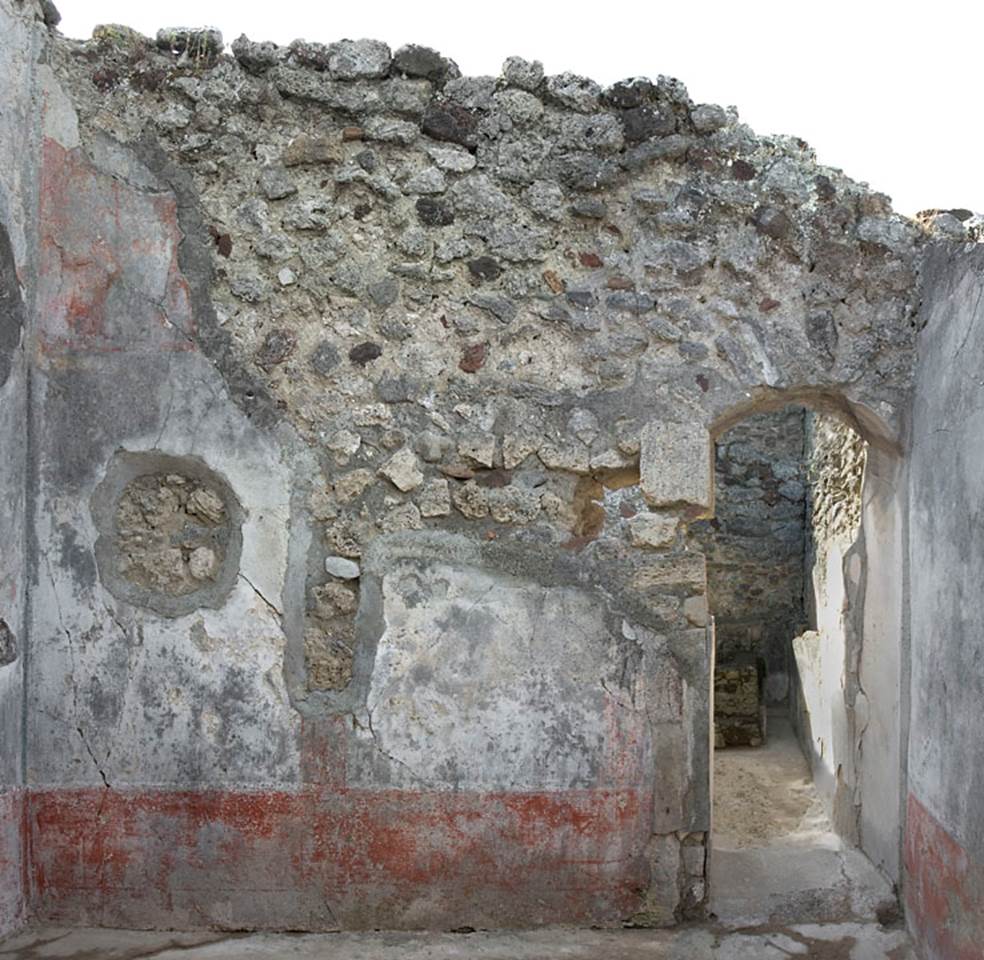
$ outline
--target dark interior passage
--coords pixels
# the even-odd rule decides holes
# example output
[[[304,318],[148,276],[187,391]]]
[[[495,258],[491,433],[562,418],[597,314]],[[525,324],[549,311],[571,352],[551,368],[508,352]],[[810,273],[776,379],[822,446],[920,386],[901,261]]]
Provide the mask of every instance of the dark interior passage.
[[[860,526],[865,444],[847,425],[798,406],[749,418],[720,437],[715,451],[715,517],[694,526],[694,535],[708,558],[708,596],[716,632],[714,810],[711,888],[714,911],[730,920],[753,923],[774,920],[788,910],[820,920],[854,917],[888,909],[892,894],[884,878],[856,847],[856,838],[837,821],[831,801],[844,739],[845,692],[852,684],[846,579]]]
[[[793,670],[791,640],[808,625],[804,585],[808,552],[807,413],[802,407],[794,407],[749,418],[728,431],[717,443],[715,470],[715,518],[693,525],[692,532],[707,557],[710,610],[715,620],[717,667],[715,697],[716,746],[760,746],[766,735],[766,707],[788,704]]]

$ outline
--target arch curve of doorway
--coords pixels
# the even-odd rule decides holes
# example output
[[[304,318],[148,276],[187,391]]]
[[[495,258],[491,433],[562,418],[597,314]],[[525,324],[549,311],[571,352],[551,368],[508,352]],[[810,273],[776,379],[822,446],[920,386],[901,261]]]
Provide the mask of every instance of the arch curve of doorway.
[[[861,494],[861,517],[856,541],[838,557],[843,589],[844,656],[842,682],[843,737],[834,748],[838,757],[809,757],[827,813],[845,844],[856,845],[890,882],[898,882],[903,815],[902,809],[907,706],[901,689],[908,656],[903,610],[904,554],[904,460],[892,405],[884,403],[885,416],[836,388],[803,386],[783,389],[760,387],[748,391],[743,398],[718,411],[708,425],[712,456],[717,444],[730,430],[756,416],[795,406],[841,421],[868,444]],[[832,778],[822,774],[827,766],[836,771]]]

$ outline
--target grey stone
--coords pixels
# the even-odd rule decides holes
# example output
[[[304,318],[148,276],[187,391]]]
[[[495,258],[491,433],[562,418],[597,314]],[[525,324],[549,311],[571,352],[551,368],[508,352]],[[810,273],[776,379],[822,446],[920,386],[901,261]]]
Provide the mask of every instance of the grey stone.
[[[356,41],[344,40],[330,44],[328,48],[328,71],[333,78],[341,80],[353,80],[385,77],[389,71],[391,60],[391,50],[385,43],[375,40],[364,39]]]
[[[904,251],[910,247],[916,232],[914,225],[906,222],[899,217],[880,217],[870,216],[862,219],[858,224],[857,233],[859,239],[870,244],[894,251]]]
[[[806,332],[807,338],[812,347],[820,354],[823,363],[828,366],[832,364],[836,356],[838,340],[838,331],[832,310],[822,310],[809,314],[806,320]]]
[[[295,335],[291,331],[281,328],[270,331],[265,337],[261,346],[256,355],[256,361],[260,366],[269,368],[284,362],[292,353],[296,346],[297,340]]]
[[[470,111],[486,111],[491,108],[493,95],[497,87],[496,79],[489,76],[480,76],[476,77],[461,77],[450,80],[443,91],[447,100]]]
[[[686,157],[691,144],[691,139],[681,134],[672,134],[661,138],[647,141],[627,150],[623,156],[622,163],[627,169],[634,171],[642,170],[654,161],[659,160],[680,160]]]
[[[400,283],[396,280],[391,278],[387,278],[368,285],[367,291],[371,300],[378,306],[382,308],[388,307],[395,303],[399,297],[400,289]]]
[[[236,59],[248,73],[255,75],[261,75],[279,63],[286,56],[286,51],[271,42],[258,42],[250,41],[243,33],[232,43],[232,52]]]
[[[540,180],[531,184],[524,194],[524,198],[534,212],[545,219],[556,221],[563,219],[565,211],[565,195],[560,186],[553,182]]]
[[[657,94],[657,86],[647,78],[632,78],[615,83],[604,91],[604,99],[605,103],[619,109],[634,109],[655,101]]]
[[[361,151],[355,156],[355,160],[362,169],[369,173],[375,172],[379,164],[378,156],[373,150],[367,149]]]
[[[468,262],[468,268],[470,273],[476,280],[483,281],[494,281],[503,273],[502,268],[492,257],[484,256]]]
[[[383,378],[376,384],[376,390],[380,400],[386,403],[406,403],[414,400],[418,392],[418,384],[410,377],[402,375],[400,376]]]
[[[418,137],[420,129],[415,122],[384,116],[374,116],[366,119],[364,123],[364,134],[367,140],[407,145],[413,143]]]
[[[792,221],[783,211],[771,206],[761,206],[754,212],[753,221],[757,230],[761,233],[774,239],[779,240],[788,237],[793,227]]]
[[[290,62],[300,64],[323,72],[328,70],[330,54],[328,46],[321,43],[308,41],[301,39],[295,39],[288,47]]]
[[[691,120],[698,133],[707,134],[712,133],[726,126],[728,121],[726,111],[721,107],[717,105],[704,104],[696,107],[691,111]]]
[[[556,162],[557,175],[563,185],[571,189],[589,191],[611,186],[618,181],[618,165],[614,160],[603,158],[590,153],[580,152],[573,152],[559,156]]]
[[[571,207],[572,212],[577,216],[589,219],[604,219],[608,213],[608,208],[606,203],[599,198],[593,197],[578,197],[574,201]]]
[[[407,182],[404,189],[406,193],[411,194],[434,195],[443,193],[447,187],[447,181],[443,173],[437,167],[428,167],[415,173]]]
[[[8,232],[0,222],[0,389],[6,384],[12,369],[16,352],[20,346],[25,319],[25,311],[14,253]]]
[[[618,152],[624,146],[624,136],[622,126],[616,117],[607,113],[592,113],[583,116],[575,115],[565,117],[559,124],[555,134],[556,142],[561,148],[565,148],[602,153]]]
[[[274,164],[263,167],[260,173],[259,180],[260,189],[268,200],[275,200],[282,199],[297,193],[297,187],[284,167],[280,165]]]
[[[515,304],[506,298],[492,294],[478,293],[470,298],[469,302],[476,306],[493,314],[501,323],[511,323],[517,315],[517,308]]]
[[[338,579],[345,580],[352,580],[361,577],[361,570],[359,564],[347,558],[340,556],[327,556],[324,562],[325,571],[330,575]]]
[[[42,13],[43,21],[48,28],[52,29],[58,26],[61,21],[61,15],[56,6],[52,0],[41,0],[40,5]]]
[[[348,355],[350,360],[356,364],[362,366],[382,356],[383,350],[382,346],[372,341],[367,341],[357,345],[350,350]]]
[[[308,361],[316,372],[325,378],[336,368],[341,361],[338,351],[334,345],[325,340],[318,344]]]
[[[448,101],[433,103],[423,116],[421,128],[424,133],[436,140],[454,143],[473,148],[477,145],[477,128],[478,122],[474,112],[458,104]]]
[[[614,309],[639,314],[647,312],[655,308],[656,300],[651,294],[634,291],[618,291],[607,296],[605,304]]]
[[[418,219],[424,226],[447,226],[454,223],[455,217],[454,212],[446,202],[428,197],[422,197],[416,201],[415,207]]]
[[[543,64],[539,61],[528,61],[516,56],[509,56],[502,66],[502,76],[508,85],[527,91],[534,92],[538,90],[544,80],[544,73]]]
[[[417,437],[416,449],[419,455],[425,462],[432,463],[439,462],[452,445],[449,439],[426,429]]]
[[[509,89],[497,92],[492,98],[494,107],[503,113],[515,124],[519,126],[525,126],[537,123],[542,117],[544,113],[544,105],[537,97],[532,94],[522,90]]]
[[[672,117],[660,114],[654,107],[642,106],[622,111],[619,116],[623,126],[624,136],[627,143],[634,144],[639,143],[654,137],[668,136],[676,131],[676,123]]]
[[[545,96],[550,100],[564,107],[581,112],[592,112],[599,107],[601,96],[601,89],[599,85],[588,78],[569,73],[547,77],[545,83]]]
[[[424,143],[424,149],[439,169],[457,173],[467,172],[476,166],[476,159],[474,155],[464,148],[452,145],[436,143]]]
[[[393,69],[408,76],[425,78],[438,85],[443,85],[447,80],[460,76],[460,71],[454,61],[444,57],[432,48],[411,44],[399,48],[393,56]]]

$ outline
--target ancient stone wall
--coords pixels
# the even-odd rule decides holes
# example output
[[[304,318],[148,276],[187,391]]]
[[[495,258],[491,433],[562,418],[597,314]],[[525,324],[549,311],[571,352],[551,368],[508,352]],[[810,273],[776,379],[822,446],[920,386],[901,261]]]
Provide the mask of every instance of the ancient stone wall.
[[[827,599],[829,559],[833,550],[845,553],[860,535],[862,518],[862,490],[867,450],[867,446],[862,437],[848,425],[834,417],[810,414],[807,419],[806,439],[807,453],[806,476],[807,481],[808,549],[805,555],[806,573],[811,586],[807,594],[807,605],[813,626],[824,618],[824,608],[830,605]]]
[[[163,31],[154,41],[112,26],[84,44],[52,37],[43,51],[37,299],[29,313],[35,510],[27,726],[35,914],[52,922],[310,929],[604,922],[671,923],[701,911],[709,811],[709,663],[705,559],[684,528],[713,510],[712,439],[749,413],[801,401],[838,411],[887,447],[896,440],[908,397],[921,228],[892,214],[887,199],[818,164],[801,140],[757,137],[729,110],[693,103],[677,80],[634,80],[609,87],[510,58],[499,77],[461,78],[453,62],[423,47],[392,51],[375,41],[273,45],[237,40],[230,56],[211,32]]]
[[[859,677],[860,654],[864,645],[862,620],[865,601],[865,581],[869,568],[862,531],[863,489],[868,448],[863,439],[849,425],[833,417],[809,413],[806,420],[807,539],[803,559],[805,583],[804,606],[809,629],[796,636],[792,645],[795,660],[790,691],[791,715],[805,753],[811,763],[814,780],[837,830],[851,842],[859,844],[860,772],[857,768],[866,727],[864,696]]]

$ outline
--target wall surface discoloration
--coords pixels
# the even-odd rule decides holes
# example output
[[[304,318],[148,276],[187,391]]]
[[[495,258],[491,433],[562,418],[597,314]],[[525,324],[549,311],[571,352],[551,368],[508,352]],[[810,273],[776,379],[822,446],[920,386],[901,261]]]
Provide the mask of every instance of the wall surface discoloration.
[[[40,7],[33,2],[0,1],[0,86],[3,90],[3,107],[0,111],[0,451],[0,656],[0,937],[27,922],[29,912],[27,796],[24,780],[24,718],[25,670],[30,651],[28,613],[31,566],[30,545],[31,487],[28,481],[30,442],[28,411],[30,400],[30,329],[38,272],[36,259],[38,168],[36,119],[41,108],[36,84],[46,29]]]
[[[10,376],[18,348],[20,347],[24,322],[24,306],[12,248],[7,230],[0,223],[0,389],[4,386]]]
[[[979,800],[984,784],[984,759],[980,729],[980,705],[984,691],[984,617],[978,589],[984,575],[984,547],[980,535],[981,505],[984,500],[981,436],[984,425],[980,397],[984,350],[982,316],[984,257],[980,249],[939,245],[928,258],[924,281],[924,326],[913,413],[909,543],[911,568],[912,710],[908,757],[908,808],[905,861],[911,929],[928,957],[946,959],[979,956],[984,920],[984,827]]]

